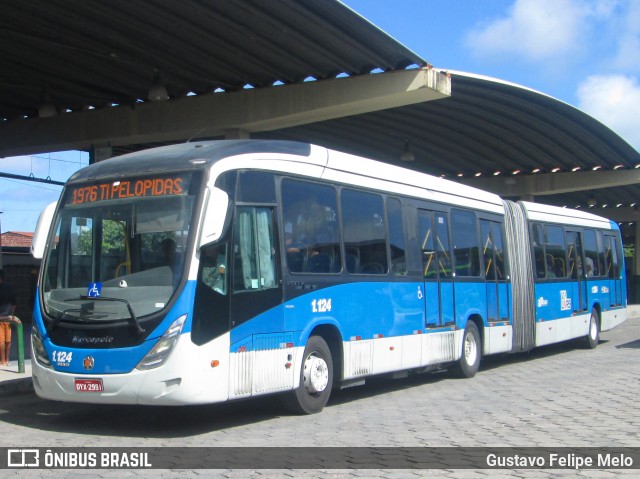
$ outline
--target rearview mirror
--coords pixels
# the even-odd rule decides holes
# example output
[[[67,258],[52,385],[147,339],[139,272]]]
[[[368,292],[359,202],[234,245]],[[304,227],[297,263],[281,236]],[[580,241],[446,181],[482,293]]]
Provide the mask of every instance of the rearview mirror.
[[[46,207],[40,214],[38,219],[36,228],[31,246],[31,253],[34,258],[38,259],[42,259],[44,255],[44,251],[51,227],[51,225],[57,204],[57,202],[53,202]]]
[[[229,203],[229,199],[227,193],[217,188],[212,188],[209,193],[206,203],[202,224],[199,245],[201,247],[219,239],[223,231],[227,214]]]

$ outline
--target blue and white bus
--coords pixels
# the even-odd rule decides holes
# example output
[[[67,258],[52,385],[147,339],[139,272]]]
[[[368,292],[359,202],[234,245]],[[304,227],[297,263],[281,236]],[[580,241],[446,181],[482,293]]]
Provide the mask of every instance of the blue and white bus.
[[[530,350],[541,345],[577,338],[595,348],[600,332],[625,321],[626,289],[620,233],[615,223],[588,213],[537,204],[505,201],[493,194],[402,168],[303,143],[247,140],[188,143],[143,151],[96,163],[76,172],[68,181],[58,202],[42,212],[33,243],[34,256],[42,258],[32,334],[34,388],[39,396],[55,400],[97,403],[170,405],[212,403],[280,392],[293,412],[316,413],[326,405],[332,389],[363,383],[366,377],[391,373],[395,376],[451,366],[463,378],[475,375],[483,355]]]

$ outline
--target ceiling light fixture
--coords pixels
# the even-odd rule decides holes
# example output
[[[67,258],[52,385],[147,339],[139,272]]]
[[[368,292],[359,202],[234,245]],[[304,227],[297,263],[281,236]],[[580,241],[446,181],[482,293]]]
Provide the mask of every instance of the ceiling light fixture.
[[[405,143],[404,150],[400,157],[401,161],[406,162],[411,162],[415,161],[415,157],[414,153],[410,150],[409,145],[409,140],[405,140]]]

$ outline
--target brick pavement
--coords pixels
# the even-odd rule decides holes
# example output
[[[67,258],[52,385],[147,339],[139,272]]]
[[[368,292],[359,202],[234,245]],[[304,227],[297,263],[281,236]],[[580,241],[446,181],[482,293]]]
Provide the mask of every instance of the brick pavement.
[[[467,446],[614,447],[640,447],[640,418],[637,414],[640,378],[640,308],[634,307],[628,321],[612,331],[601,334],[602,342],[595,350],[582,349],[576,342],[540,348],[530,353],[484,359],[483,366],[476,377],[466,380],[454,379],[446,373],[421,375],[401,380],[376,380],[365,386],[336,392],[323,413],[311,416],[287,416],[273,398],[217,405],[181,408],[142,408],[127,406],[98,407],[41,401],[30,394],[2,397],[2,434],[0,446],[163,446],[186,447],[211,446],[372,446]],[[520,471],[500,470],[295,470],[153,471],[81,471],[27,471],[25,477],[195,477],[199,475],[236,478],[253,477],[389,477],[402,478],[425,477],[465,478],[506,477],[636,477],[638,470],[613,470],[535,470]],[[18,476],[12,470],[7,477]]]

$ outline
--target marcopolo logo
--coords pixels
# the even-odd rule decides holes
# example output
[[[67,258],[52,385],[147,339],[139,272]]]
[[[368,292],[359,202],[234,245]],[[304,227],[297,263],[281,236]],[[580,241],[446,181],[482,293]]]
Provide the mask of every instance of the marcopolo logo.
[[[37,468],[40,464],[40,451],[37,449],[8,449],[7,454],[7,467],[13,467],[28,468],[32,467]]]

